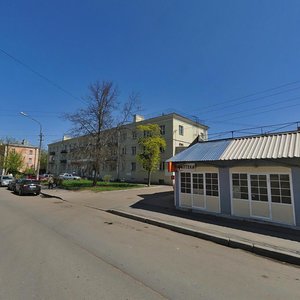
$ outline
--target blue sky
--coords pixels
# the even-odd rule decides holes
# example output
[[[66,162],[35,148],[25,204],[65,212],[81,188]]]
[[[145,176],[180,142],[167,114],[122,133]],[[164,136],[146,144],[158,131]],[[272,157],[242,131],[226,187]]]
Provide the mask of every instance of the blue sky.
[[[0,139],[7,136],[29,140],[33,145],[38,145],[38,126],[32,121],[20,115],[20,111],[26,112],[43,124],[44,144],[60,139],[70,128],[70,124],[60,118],[62,113],[74,111],[83,105],[79,99],[86,95],[88,85],[96,80],[112,80],[119,86],[120,100],[125,99],[131,91],[139,92],[141,98],[142,114],[148,117],[171,111],[187,114],[209,125],[211,137],[223,137],[216,133],[259,126],[299,121],[300,97],[300,17],[300,1],[259,0],[213,1],[190,0],[180,1],[155,0],[147,1],[135,0],[119,1],[113,0],[75,1],[1,0],[0,5],[0,48],[65,89],[66,93],[30,71],[0,51],[0,97],[1,101],[0,116]],[[269,91],[242,98],[265,90]]]

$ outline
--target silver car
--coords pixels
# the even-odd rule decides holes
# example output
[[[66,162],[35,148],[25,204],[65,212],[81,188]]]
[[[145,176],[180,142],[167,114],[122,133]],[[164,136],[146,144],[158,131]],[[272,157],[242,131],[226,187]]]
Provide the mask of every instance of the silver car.
[[[68,180],[79,180],[82,178],[79,176],[68,173],[66,173],[59,175],[60,180],[61,179]]]
[[[0,186],[8,186],[10,182],[14,179],[13,176],[9,175],[1,175],[0,178]]]

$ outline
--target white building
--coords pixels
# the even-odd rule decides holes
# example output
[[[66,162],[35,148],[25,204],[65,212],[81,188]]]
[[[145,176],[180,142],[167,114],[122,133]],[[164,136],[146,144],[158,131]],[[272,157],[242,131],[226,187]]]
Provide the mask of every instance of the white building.
[[[300,131],[289,132],[221,140],[209,141],[195,144],[169,160],[169,168],[175,171],[175,204],[178,209],[190,209],[196,212],[200,211],[238,217],[255,219],[300,227]]]
[[[172,113],[144,120],[142,116],[135,115],[133,122],[122,127],[120,131],[119,142],[116,148],[112,152],[110,157],[107,161],[106,166],[101,172],[100,176],[110,175],[114,179],[121,179],[127,181],[146,182],[147,178],[147,174],[137,162],[136,156],[139,151],[138,138],[144,133],[137,131],[137,125],[156,124],[160,126],[162,136],[165,138],[167,146],[165,150],[161,155],[161,162],[158,170],[152,174],[152,183],[172,184],[171,175],[167,171],[165,167],[165,161],[174,155],[176,147],[188,147],[199,135],[202,140],[207,140],[207,131],[208,127],[176,113]],[[89,153],[81,153],[80,157],[73,155],[79,147],[83,148],[88,143],[89,137],[84,135],[83,137],[71,138],[47,145],[49,158],[48,163],[48,172],[57,175],[64,172],[75,172],[79,175],[87,177],[91,177],[93,172],[91,165],[92,158],[89,157]]]

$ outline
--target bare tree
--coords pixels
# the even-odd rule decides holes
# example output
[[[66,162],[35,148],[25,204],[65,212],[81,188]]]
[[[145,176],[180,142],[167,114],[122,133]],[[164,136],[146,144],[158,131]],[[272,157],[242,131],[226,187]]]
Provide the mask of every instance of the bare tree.
[[[89,93],[85,100],[86,100],[87,106],[74,113],[64,115],[64,118],[70,121],[73,125],[71,132],[73,136],[87,135],[85,146],[78,147],[78,155],[82,157],[83,156],[82,149],[84,152],[85,157],[89,157],[93,172],[93,185],[96,185],[98,177],[106,164],[111,162],[113,158],[112,153],[114,148],[118,151],[118,129],[127,122],[138,106],[138,94],[131,94],[126,102],[122,105],[118,102],[119,94],[116,85],[112,82],[105,81],[101,82],[97,81],[89,86]]]

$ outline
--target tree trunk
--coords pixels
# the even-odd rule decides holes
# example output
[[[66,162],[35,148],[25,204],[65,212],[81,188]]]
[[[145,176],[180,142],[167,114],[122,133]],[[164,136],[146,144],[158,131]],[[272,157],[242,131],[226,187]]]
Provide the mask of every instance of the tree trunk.
[[[148,171],[148,185],[150,188],[151,182],[151,171]]]
[[[97,174],[95,171],[93,178],[92,186],[96,186],[97,182]]]
[[[97,168],[94,168],[93,180],[92,185],[92,186],[96,186],[97,182]]]

